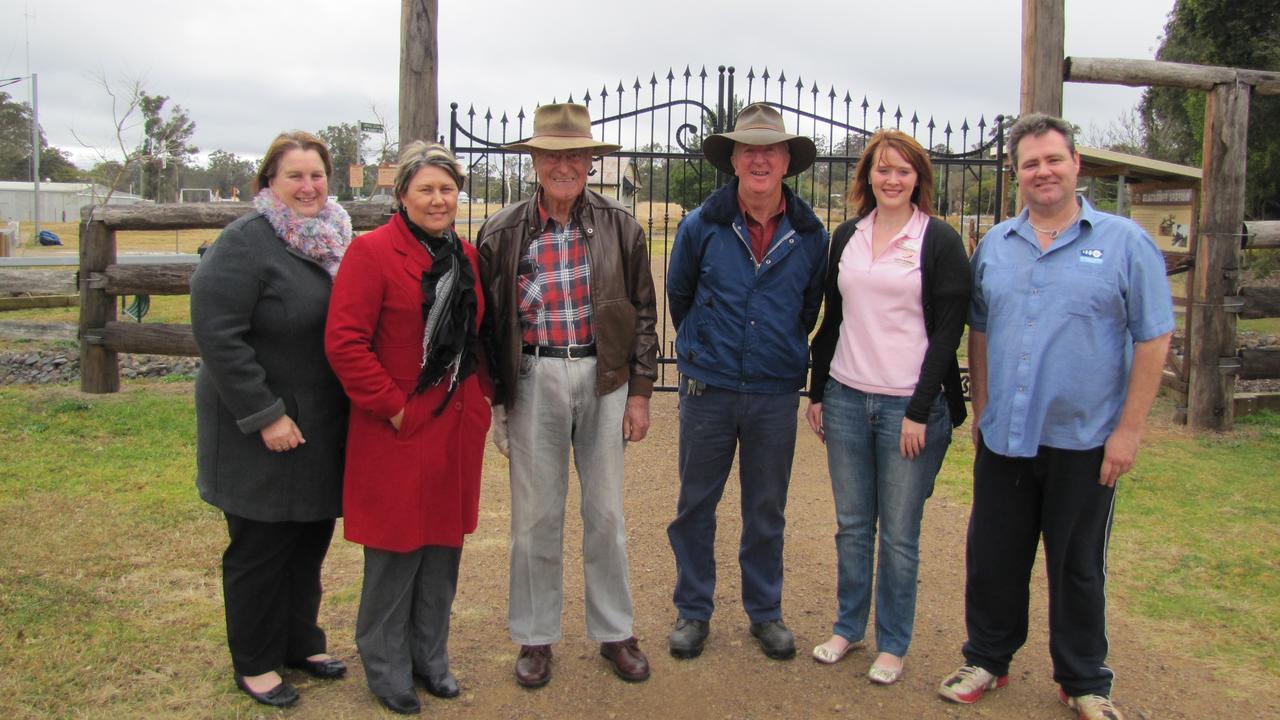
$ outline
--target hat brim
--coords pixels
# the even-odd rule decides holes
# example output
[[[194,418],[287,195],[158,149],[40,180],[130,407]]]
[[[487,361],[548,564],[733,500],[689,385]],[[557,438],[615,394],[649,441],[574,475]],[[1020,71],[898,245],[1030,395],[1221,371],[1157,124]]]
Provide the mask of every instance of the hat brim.
[[[531,138],[525,141],[503,145],[503,149],[530,152],[539,150],[550,151],[559,151],[581,149],[588,149],[592,151],[593,155],[600,156],[614,153],[621,149],[621,145],[600,142],[595,140],[581,137],[564,137],[545,136]]]
[[[788,168],[785,177],[790,177],[806,170],[814,163],[817,153],[816,146],[810,138],[790,134],[774,130],[759,128],[711,135],[703,141],[702,148],[704,156],[714,167],[730,176],[736,175],[731,160],[734,143],[738,142],[751,145],[769,145],[781,142],[787,143],[790,157]]]

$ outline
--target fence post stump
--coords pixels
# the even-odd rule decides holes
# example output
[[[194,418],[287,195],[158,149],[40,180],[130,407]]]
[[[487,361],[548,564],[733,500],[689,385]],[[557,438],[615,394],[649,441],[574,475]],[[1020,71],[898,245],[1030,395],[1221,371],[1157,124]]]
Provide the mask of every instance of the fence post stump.
[[[116,260],[116,233],[101,221],[91,220],[80,223],[79,232],[79,271],[78,278],[80,302],[79,329],[81,392],[102,394],[118,392],[120,387],[118,354],[104,345],[104,332],[107,322],[116,320],[116,308],[113,296],[107,294],[106,290],[90,288],[90,273],[101,273]]]
[[[1217,84],[1208,94],[1204,134],[1202,197],[1193,282],[1190,295],[1187,360],[1190,366],[1187,417],[1191,428],[1226,431],[1233,428],[1235,375],[1223,368],[1222,359],[1237,357],[1235,342],[1236,316],[1225,307],[1225,298],[1237,295],[1240,260],[1240,233],[1245,211],[1246,145],[1250,95],[1250,86],[1242,83]]]

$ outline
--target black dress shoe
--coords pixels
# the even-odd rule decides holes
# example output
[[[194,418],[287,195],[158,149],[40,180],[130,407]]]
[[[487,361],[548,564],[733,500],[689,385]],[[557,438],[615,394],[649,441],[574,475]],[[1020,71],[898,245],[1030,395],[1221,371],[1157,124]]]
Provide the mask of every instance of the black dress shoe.
[[[235,682],[238,688],[247,694],[258,703],[274,707],[287,707],[299,701],[299,695],[294,687],[283,681],[268,691],[260,693],[249,688],[242,675],[235,674]]]
[[[385,707],[398,714],[411,715],[419,714],[421,710],[421,706],[416,694],[412,691],[408,691],[386,696],[378,695],[378,698]]]
[[[449,670],[437,676],[430,676],[415,673],[415,678],[419,680],[428,693],[438,698],[449,699],[457,697],[460,693],[460,687],[454,675]]]
[[[794,657],[795,652],[794,636],[780,619],[757,623],[753,623],[750,628],[751,634],[756,637],[765,655],[772,659],[784,660]]]
[[[709,621],[679,618],[669,638],[669,651],[672,656],[681,659],[695,658],[701,654],[707,637],[709,633]]]
[[[306,659],[287,662],[286,667],[303,670],[314,677],[322,679],[335,679],[343,677],[347,671],[347,665],[340,659],[331,657],[321,660],[312,660]]]

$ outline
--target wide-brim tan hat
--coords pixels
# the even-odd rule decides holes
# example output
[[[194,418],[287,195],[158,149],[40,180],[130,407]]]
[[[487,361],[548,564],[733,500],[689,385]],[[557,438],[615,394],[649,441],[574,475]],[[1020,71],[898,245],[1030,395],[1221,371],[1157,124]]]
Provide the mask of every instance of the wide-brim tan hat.
[[[505,145],[504,149],[523,151],[527,152],[537,150],[555,151],[581,149],[590,149],[594,155],[605,155],[621,149],[621,145],[606,143],[596,140],[592,133],[588,109],[581,104],[560,103],[540,106],[535,110],[532,135],[529,139]]]
[[[769,145],[782,142],[787,143],[790,157],[786,178],[797,174],[809,168],[815,160],[817,153],[816,146],[810,138],[792,134],[786,132],[782,116],[775,108],[764,103],[754,103],[743,108],[739,114],[733,131],[707,136],[702,145],[702,151],[707,160],[719,170],[731,176],[735,174],[731,159],[734,143],[742,143],[752,145]]]

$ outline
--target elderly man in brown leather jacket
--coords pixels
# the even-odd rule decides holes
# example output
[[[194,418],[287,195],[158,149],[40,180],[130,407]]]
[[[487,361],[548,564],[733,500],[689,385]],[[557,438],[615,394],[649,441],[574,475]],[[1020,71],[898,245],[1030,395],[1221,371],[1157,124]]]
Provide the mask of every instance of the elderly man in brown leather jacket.
[[[563,525],[571,449],[581,481],[587,632],[618,676],[629,681],[647,680],[650,665],[635,641],[623,512],[623,453],[625,442],[643,440],[649,425],[649,401],[656,373],[655,295],[643,229],[621,205],[585,188],[594,157],[620,149],[594,139],[585,106],[555,103],[537,108],[532,138],[506,147],[531,152],[539,184],[535,196],[507,207],[487,220],[476,238],[494,331],[494,356],[501,394],[494,408],[494,441],[508,456],[512,499],[509,628],[512,639],[521,645],[514,672],[519,685],[532,688],[548,683],[551,672],[551,645],[561,639]]]

